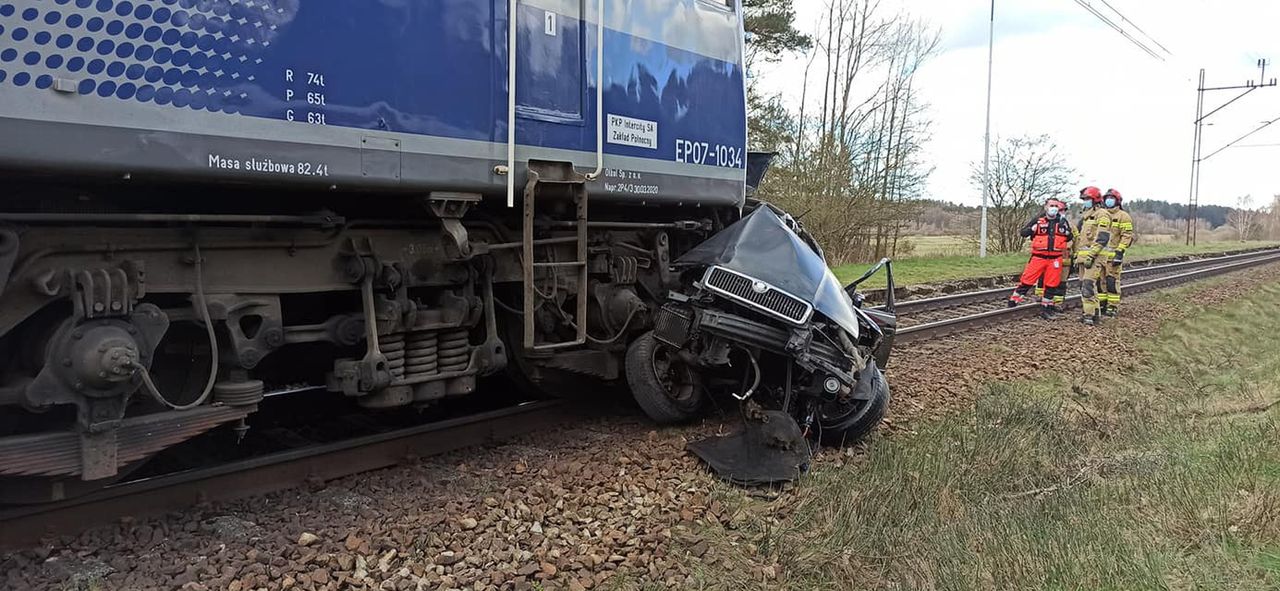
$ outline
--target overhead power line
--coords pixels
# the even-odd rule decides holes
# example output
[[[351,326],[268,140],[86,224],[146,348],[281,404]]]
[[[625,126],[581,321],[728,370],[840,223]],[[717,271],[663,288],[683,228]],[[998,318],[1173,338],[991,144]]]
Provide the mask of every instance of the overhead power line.
[[[1149,47],[1131,35],[1121,27],[1100,12],[1090,4],[1084,0],[1073,0],[1079,5],[1088,11],[1102,22],[1110,27],[1130,42],[1153,58],[1159,61],[1165,61],[1163,57],[1158,54]]]
[[[1231,147],[1237,143],[1275,123],[1276,121],[1280,121],[1280,116],[1271,120],[1265,121],[1259,126],[1251,131],[1239,137],[1211,153],[1207,156],[1201,158],[1202,161],[1207,159],[1226,149]]]
[[[1172,55],[1172,52],[1147,33],[1134,22],[1128,18],[1106,0],[1100,0],[1103,5],[1104,5],[1117,15],[1119,16],[1121,20],[1129,24],[1137,31],[1153,43],[1167,54]]]

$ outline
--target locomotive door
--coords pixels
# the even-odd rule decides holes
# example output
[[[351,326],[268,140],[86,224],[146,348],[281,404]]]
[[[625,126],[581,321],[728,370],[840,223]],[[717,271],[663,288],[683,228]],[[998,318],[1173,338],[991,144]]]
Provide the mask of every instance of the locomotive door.
[[[583,0],[511,0],[518,2],[516,53],[516,76],[517,116],[526,119],[555,123],[582,126],[584,121],[585,87],[585,39],[586,27],[583,22]],[[523,138],[519,141],[528,144],[539,144],[538,138]],[[522,126],[522,130],[529,129],[536,126]]]
[[[508,208],[515,205],[517,144],[537,148],[581,149],[584,132],[584,55],[583,0],[508,0],[508,123],[506,180]],[[523,348],[527,350],[549,350],[577,346],[586,343],[587,298],[579,295],[574,313],[577,337],[567,341],[538,342],[535,322],[539,305],[535,280],[542,273],[572,272],[579,294],[586,294],[588,285],[587,236],[587,181],[600,171],[582,176],[572,162],[542,160],[535,171],[534,158],[527,158],[522,205],[522,280],[524,291]],[[535,202],[540,199],[543,185],[551,188],[549,197],[569,200],[573,203],[576,253],[573,260],[540,260],[534,245]],[[601,162],[600,142],[597,138],[597,162]]]

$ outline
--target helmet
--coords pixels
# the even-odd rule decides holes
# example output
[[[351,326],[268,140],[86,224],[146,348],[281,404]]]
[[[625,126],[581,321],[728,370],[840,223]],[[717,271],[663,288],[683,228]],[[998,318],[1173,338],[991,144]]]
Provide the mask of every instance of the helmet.
[[[1096,203],[1101,201],[1103,197],[1100,189],[1094,186],[1087,186],[1080,191],[1080,200],[1086,200]]]
[[[1108,189],[1104,197],[1113,197],[1118,205],[1122,203],[1123,199],[1120,192],[1115,189]]]

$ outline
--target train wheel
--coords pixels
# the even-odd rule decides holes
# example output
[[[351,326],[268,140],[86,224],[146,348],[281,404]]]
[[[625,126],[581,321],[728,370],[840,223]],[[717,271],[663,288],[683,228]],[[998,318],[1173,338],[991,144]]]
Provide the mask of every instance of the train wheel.
[[[695,370],[679,358],[677,351],[657,341],[651,330],[643,334],[629,346],[626,356],[626,378],[635,399],[642,409],[655,421],[662,424],[668,424],[686,421],[694,417],[704,401],[704,393]]]
[[[531,365],[517,360],[509,365],[505,375],[519,390],[528,396],[538,399],[598,399],[600,391],[609,389],[609,385],[600,380],[554,369],[536,368],[539,379],[535,380],[530,378]],[[514,359],[517,355],[512,355],[510,359]]]
[[[193,323],[175,323],[170,328],[155,350],[151,366],[151,375],[159,390],[174,404],[188,404],[200,396],[211,370],[209,346],[205,329]],[[121,481],[147,463],[152,455],[120,467],[114,476],[85,481],[77,475],[17,476],[0,478],[0,504],[20,505],[52,502],[84,496]],[[152,398],[143,387],[132,393],[125,417],[132,417],[168,409]],[[66,431],[66,424],[47,421],[49,430]],[[37,430],[25,434],[34,435],[43,432]]]
[[[621,390],[616,381],[603,376],[567,371],[538,364],[538,359],[527,356],[523,346],[523,324],[520,315],[509,313],[500,318],[499,333],[503,340],[508,359],[504,375],[522,394],[537,399],[565,399],[585,401],[597,401],[614,398]]]
[[[843,403],[835,401],[824,404],[820,409],[819,425],[820,429],[820,440],[824,445],[839,446],[855,443],[863,438],[880,423],[887,411],[891,397],[887,381],[879,368],[871,364],[868,369],[864,369],[857,385],[857,393],[862,395]]]

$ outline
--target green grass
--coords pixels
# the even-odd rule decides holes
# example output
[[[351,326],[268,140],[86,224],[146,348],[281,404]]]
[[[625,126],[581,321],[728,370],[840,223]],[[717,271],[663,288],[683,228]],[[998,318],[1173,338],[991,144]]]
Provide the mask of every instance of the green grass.
[[[863,462],[847,467],[821,466],[796,490],[769,505],[721,488],[722,501],[740,513],[736,530],[708,527],[699,532],[722,558],[713,566],[695,566],[701,588],[887,589],[1002,590],[1006,589],[1227,590],[1275,590],[1280,583],[1280,405],[1280,355],[1280,284],[1247,295],[1229,308],[1199,309],[1174,294],[1162,296],[1185,311],[1146,343],[1143,361],[1097,380],[1072,384],[1065,377],[1021,384],[993,384],[972,411],[926,425],[915,434],[875,441]],[[752,574],[765,564],[776,569],[778,580],[764,581]]]
[[[983,259],[973,255],[960,255],[900,258],[894,261],[895,281],[898,286],[946,282],[961,279],[1016,273],[1025,265],[1028,255],[1024,252],[1009,254],[993,255]],[[1194,247],[1177,242],[1134,245],[1126,256],[1129,261],[1178,255],[1208,253],[1278,244],[1274,242],[1202,242]],[[862,263],[834,267],[833,271],[843,284],[854,279],[872,265]],[[885,280],[882,272],[863,284],[867,288],[885,287]],[[945,243],[944,237],[925,237],[936,245]]]
[[[904,258],[924,258],[946,256],[969,255],[977,255],[977,243],[965,236],[942,235],[940,236],[913,236],[901,239],[899,243],[899,257]]]

